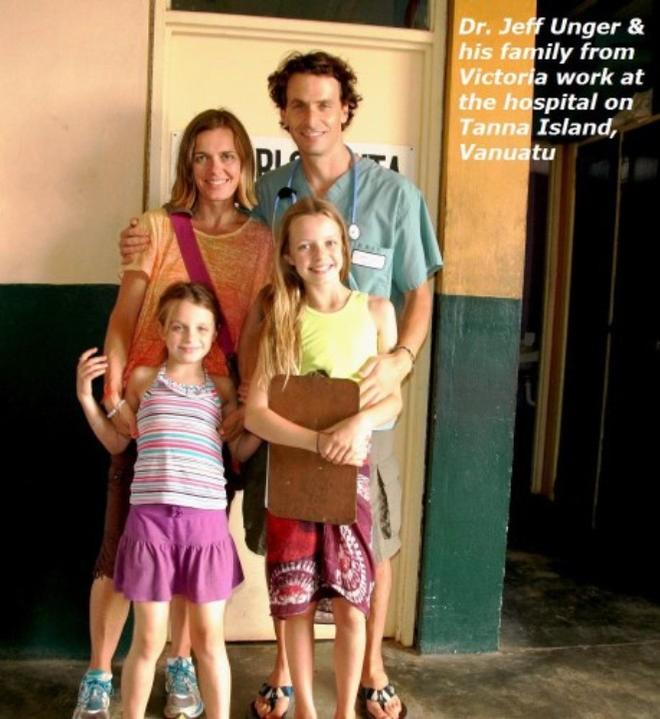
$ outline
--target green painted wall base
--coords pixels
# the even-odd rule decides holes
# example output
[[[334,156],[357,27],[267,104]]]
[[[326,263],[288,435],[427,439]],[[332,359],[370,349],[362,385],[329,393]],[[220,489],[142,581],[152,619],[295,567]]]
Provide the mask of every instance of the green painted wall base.
[[[514,427],[519,342],[520,302],[515,300],[450,296],[436,296],[429,444],[420,599],[417,629],[417,647],[424,653],[462,653],[495,651],[498,647],[502,589],[504,570]]]
[[[82,350],[91,346],[102,347],[107,319],[118,289],[111,285],[0,285],[0,315],[2,398],[2,432],[4,452],[3,506],[1,527],[4,618],[0,631],[0,657],[35,656],[88,657],[88,602],[93,566],[103,527],[108,457],[87,426],[75,396],[75,366]]]
[[[88,653],[88,596],[92,568],[102,532],[108,457],[89,430],[75,398],[75,366],[80,352],[89,346],[102,346],[106,322],[116,294],[116,286],[4,285],[0,287],[1,375],[4,381],[2,424],[5,451],[4,494],[2,531],[5,618],[0,631],[0,657],[35,656],[86,657]],[[506,533],[515,399],[520,302],[514,301],[443,296],[436,307],[433,391],[418,632],[418,646],[422,652],[467,652],[497,649]]]

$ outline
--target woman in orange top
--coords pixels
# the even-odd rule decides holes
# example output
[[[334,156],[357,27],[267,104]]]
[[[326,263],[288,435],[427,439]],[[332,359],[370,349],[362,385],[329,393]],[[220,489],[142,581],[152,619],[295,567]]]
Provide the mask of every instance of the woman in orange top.
[[[245,317],[259,290],[268,282],[272,260],[272,238],[268,228],[247,214],[255,202],[253,150],[245,128],[233,114],[223,109],[203,111],[190,122],[182,137],[171,200],[166,208],[189,211],[196,239],[234,343],[238,342]],[[128,405],[122,402],[125,380],[136,365],[157,366],[162,362],[164,346],[157,319],[157,301],[164,288],[177,281],[190,281],[167,210],[146,211],[139,222],[151,235],[151,245],[124,267],[119,293],[109,321],[105,345],[108,364],[103,402],[117,429],[125,434],[135,434],[135,419]],[[122,532],[128,508],[128,497],[135,451],[112,457],[103,543],[97,561],[90,599],[91,662],[81,683],[78,704],[73,719],[85,719],[90,711],[99,719],[104,718],[111,687],[111,663],[130,605],[115,589],[112,581],[117,543]],[[172,641],[166,676],[167,702],[164,715],[196,717],[203,711],[190,654],[190,640],[185,614],[175,601],[172,606]],[[209,374],[228,375],[228,369],[222,352],[216,344],[204,362]],[[242,430],[242,408],[224,424],[226,441]]]

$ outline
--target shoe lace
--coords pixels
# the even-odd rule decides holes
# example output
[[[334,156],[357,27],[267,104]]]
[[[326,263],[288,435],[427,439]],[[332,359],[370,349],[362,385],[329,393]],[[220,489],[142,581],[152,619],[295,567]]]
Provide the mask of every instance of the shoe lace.
[[[91,705],[96,706],[104,706],[105,702],[109,702],[109,698],[112,693],[112,686],[111,682],[102,680],[95,677],[87,677],[82,684],[79,699],[79,705],[86,707]]]
[[[192,667],[185,662],[178,660],[167,667],[168,691],[175,694],[188,694],[195,690],[197,686],[196,678]]]

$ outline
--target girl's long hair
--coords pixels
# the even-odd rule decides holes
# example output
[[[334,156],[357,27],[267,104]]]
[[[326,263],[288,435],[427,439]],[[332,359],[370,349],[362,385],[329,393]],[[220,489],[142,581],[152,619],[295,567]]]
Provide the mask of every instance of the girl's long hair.
[[[253,150],[247,131],[235,115],[225,108],[205,110],[193,118],[186,127],[180,144],[176,168],[176,177],[171,194],[170,204],[173,208],[193,210],[197,199],[197,189],[193,175],[193,161],[196,139],[200,133],[218,128],[225,128],[232,132],[236,151],[241,163],[241,171],[235,199],[241,207],[250,210],[256,203],[256,196],[254,186],[254,176],[255,172]]]
[[[313,215],[324,215],[336,223],[340,230],[342,245],[342,266],[339,279],[347,281],[350,263],[349,242],[345,224],[337,209],[330,203],[310,196],[301,199],[291,206],[284,215],[278,229],[271,288],[264,298],[264,324],[260,343],[259,372],[267,384],[276,375],[299,374],[302,357],[300,323],[305,301],[305,286],[294,266],[289,263],[286,256],[289,252],[289,242],[292,223],[299,217]]]

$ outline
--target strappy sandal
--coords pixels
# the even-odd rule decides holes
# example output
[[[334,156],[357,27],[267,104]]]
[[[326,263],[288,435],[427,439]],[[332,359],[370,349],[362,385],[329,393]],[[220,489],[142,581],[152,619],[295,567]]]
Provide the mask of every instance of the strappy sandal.
[[[369,701],[378,703],[383,712],[387,713],[385,707],[393,698],[398,696],[396,691],[392,684],[388,684],[380,689],[373,688],[360,685],[358,696],[364,712],[369,719],[376,719],[375,715],[368,710],[367,703]],[[404,719],[407,715],[407,707],[403,701],[399,698],[401,705],[401,709],[397,719]]]
[[[291,700],[293,693],[293,688],[291,685],[279,686],[273,686],[264,681],[258,693],[265,701],[269,708],[268,713],[273,711],[278,700],[284,698]],[[264,719],[258,712],[256,706],[256,700],[253,700],[250,705],[250,715],[251,719]],[[281,719],[285,718],[288,712],[288,709],[282,714]]]

